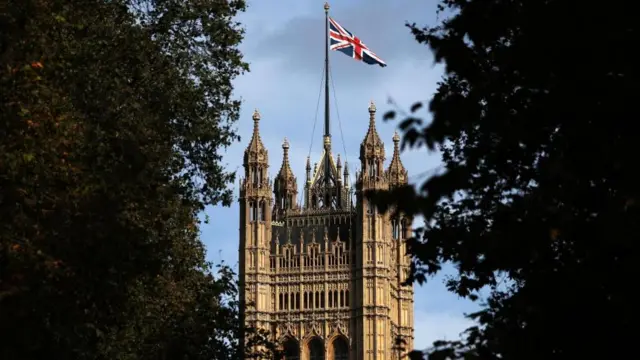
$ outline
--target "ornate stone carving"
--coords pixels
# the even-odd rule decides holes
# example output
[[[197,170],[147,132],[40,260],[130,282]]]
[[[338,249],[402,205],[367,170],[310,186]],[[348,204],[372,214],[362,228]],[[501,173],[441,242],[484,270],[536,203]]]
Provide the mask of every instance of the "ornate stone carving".
[[[305,341],[314,336],[323,337],[329,355],[332,338],[345,337],[352,348],[357,341],[358,359],[373,351],[363,341],[381,320],[387,330],[383,339],[391,348],[398,334],[409,340],[407,347],[412,348],[413,290],[400,284],[409,263],[409,258],[398,259],[404,248],[401,240],[392,239],[390,215],[373,213],[360,218],[355,208],[366,206],[361,195],[354,199],[346,161],[342,180],[340,170],[343,162],[333,160],[330,137],[324,137],[325,151],[311,177],[311,161],[307,161],[307,173],[303,196],[296,196],[298,189],[288,155],[292,147],[286,139],[283,145],[282,165],[274,182],[267,178],[268,152],[260,138],[259,129],[260,113],[254,113],[254,131],[244,158],[245,177],[240,184],[240,199],[244,222],[239,226],[247,262],[241,268],[240,278],[245,280],[243,292],[244,300],[258,301],[258,307],[244,309],[247,322],[256,322],[272,331],[275,340],[297,339],[301,345],[301,359],[309,360]],[[394,153],[388,168],[383,170],[385,152],[383,143],[375,127],[376,106],[372,103],[369,109],[369,127],[360,148],[361,171],[357,173],[355,191],[359,194],[368,189],[388,189],[407,180],[407,174],[398,154],[399,135],[394,136]],[[357,331],[363,335],[359,339],[349,337]],[[376,256],[367,260],[367,248]]]

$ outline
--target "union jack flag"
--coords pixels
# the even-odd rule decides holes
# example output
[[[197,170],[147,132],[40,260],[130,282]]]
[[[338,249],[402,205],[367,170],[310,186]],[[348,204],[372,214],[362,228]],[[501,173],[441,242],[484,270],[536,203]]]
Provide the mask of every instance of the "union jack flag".
[[[329,26],[330,48],[331,50],[340,51],[353,58],[372,65],[377,64],[384,68],[387,64],[368,48],[359,38],[355,36],[346,29],[340,25],[333,19],[329,17]]]

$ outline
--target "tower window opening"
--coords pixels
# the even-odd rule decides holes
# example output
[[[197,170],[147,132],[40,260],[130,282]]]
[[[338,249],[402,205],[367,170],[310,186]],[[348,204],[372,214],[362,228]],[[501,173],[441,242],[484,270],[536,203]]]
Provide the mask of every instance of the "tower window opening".
[[[400,228],[397,219],[393,219],[392,222],[392,237],[395,241],[396,240],[400,238]]]
[[[255,167],[252,167],[252,175],[251,173],[252,179],[253,188],[258,187],[258,176],[257,167],[253,166]]]
[[[260,201],[259,203],[258,210],[258,214],[257,218],[261,221],[263,221],[265,220],[264,209],[264,201]]]
[[[309,360],[324,360],[324,346],[320,339],[317,338],[313,338],[309,343]]]
[[[372,179],[375,177],[375,162],[373,159],[369,159],[368,162],[368,174],[371,180]]]
[[[348,346],[347,342],[342,338],[338,337],[334,340],[333,345],[333,359],[336,360],[347,360],[348,358],[349,353]]]
[[[400,238],[404,239],[406,237],[407,225],[407,221],[404,217],[401,222],[401,227]]]
[[[284,347],[284,359],[282,360],[299,360],[300,356],[299,355],[299,348],[298,343],[294,340],[290,338],[285,342]]]
[[[257,221],[258,217],[258,205],[257,203],[252,201],[251,203],[250,201],[250,221],[253,222]]]

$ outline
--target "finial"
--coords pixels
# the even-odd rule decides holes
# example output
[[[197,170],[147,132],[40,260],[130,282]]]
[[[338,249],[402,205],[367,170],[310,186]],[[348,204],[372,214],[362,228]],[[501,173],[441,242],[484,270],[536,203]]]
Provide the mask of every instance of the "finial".
[[[327,14],[330,8],[329,4],[330,3],[326,2],[324,4],[324,9]]]
[[[307,157],[306,168],[307,170],[311,170],[311,165],[310,158],[309,156]]]
[[[393,140],[393,142],[397,145],[400,140],[400,138],[396,130],[394,133]]]
[[[376,107],[372,99],[370,102],[370,104],[368,109],[370,113],[375,113],[376,111]]]
[[[339,169],[341,166],[341,161],[340,154],[337,154],[337,165],[336,165]]]
[[[255,109],[252,117],[255,122],[259,121],[261,117],[259,112],[258,109]]]
[[[288,150],[289,148],[289,143],[286,137],[285,136],[282,146],[283,149]]]
[[[348,166],[348,162],[346,160],[345,162],[344,169],[344,173],[345,175],[349,174]]]

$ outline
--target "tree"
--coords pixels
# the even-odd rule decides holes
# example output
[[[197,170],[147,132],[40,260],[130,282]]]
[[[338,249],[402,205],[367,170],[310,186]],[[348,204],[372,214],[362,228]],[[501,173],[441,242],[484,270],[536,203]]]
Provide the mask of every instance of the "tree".
[[[384,211],[392,206],[412,215],[424,215],[425,225],[418,229],[409,250],[414,259],[413,278],[421,283],[448,261],[457,267],[457,275],[447,282],[448,288],[460,296],[476,299],[481,288],[490,291],[479,312],[469,316],[478,324],[467,331],[460,342],[437,342],[428,353],[430,359],[564,359],[591,356],[621,357],[633,342],[632,332],[637,318],[633,284],[640,226],[638,203],[640,173],[635,170],[640,139],[632,126],[639,112],[634,99],[638,81],[638,57],[632,49],[639,30],[628,4],[619,0],[606,4],[563,1],[441,0],[439,12],[449,16],[435,27],[408,26],[418,41],[431,47],[437,61],[446,64],[446,73],[429,104],[432,120],[426,123],[417,113],[424,103],[416,103],[402,121],[403,145],[441,151],[445,170],[417,187],[407,187],[391,193],[371,193]],[[396,112],[388,113],[386,119],[397,117]]]
[[[237,48],[244,32],[232,18],[246,6],[243,0],[118,0],[112,1],[6,0],[0,14],[0,288],[0,357],[10,359],[60,358],[65,359],[236,359],[240,332],[244,330],[238,320],[238,304],[233,298],[236,288],[228,268],[222,266],[217,275],[205,261],[203,245],[198,236],[198,214],[206,205],[231,203],[229,185],[235,175],[225,171],[221,163],[221,150],[239,138],[232,129],[241,104],[232,98],[231,80],[247,68]]]

